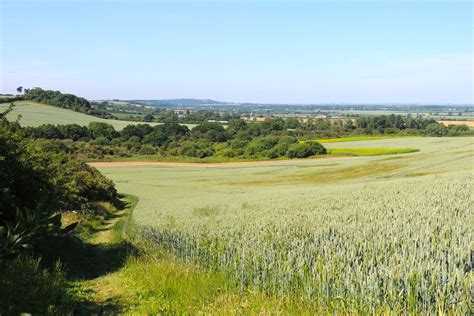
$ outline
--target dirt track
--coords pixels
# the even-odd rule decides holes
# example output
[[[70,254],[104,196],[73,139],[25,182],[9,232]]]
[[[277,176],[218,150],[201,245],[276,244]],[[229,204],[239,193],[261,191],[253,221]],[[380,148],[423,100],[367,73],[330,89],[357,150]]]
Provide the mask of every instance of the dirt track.
[[[88,163],[90,166],[99,168],[114,167],[146,167],[150,166],[173,167],[185,167],[206,168],[227,167],[250,166],[264,166],[283,165],[291,163],[299,163],[319,161],[339,159],[354,159],[360,157],[326,157],[322,158],[304,159],[280,160],[254,161],[246,162],[233,162],[211,163],[196,163],[174,162],[145,162],[137,161],[115,162],[96,162]]]

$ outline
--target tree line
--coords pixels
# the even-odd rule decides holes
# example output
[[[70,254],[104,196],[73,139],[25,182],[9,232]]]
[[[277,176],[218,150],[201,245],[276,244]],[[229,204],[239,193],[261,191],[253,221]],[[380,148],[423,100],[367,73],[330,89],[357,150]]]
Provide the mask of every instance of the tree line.
[[[15,100],[28,100],[44,104],[50,105],[75,111],[98,117],[112,119],[110,118],[115,118],[111,113],[105,110],[97,109],[93,108],[87,99],[71,94],[65,94],[58,91],[48,90],[44,90],[38,87],[27,89],[23,89],[23,87],[18,87],[17,91],[20,93],[23,92],[23,95],[19,95],[15,97]]]
[[[22,135],[34,139],[43,146],[55,152],[61,152],[87,159],[103,159],[109,157],[129,157],[136,155],[178,156],[200,158],[213,157],[252,159],[273,159],[282,157],[301,158],[325,153],[324,147],[311,148],[299,141],[306,140],[363,135],[410,135],[433,136],[456,136],[473,134],[467,126],[445,126],[430,119],[412,118],[391,115],[350,120],[335,120],[323,119],[309,120],[303,123],[295,119],[268,119],[263,122],[254,122],[248,123],[242,120],[231,120],[226,129],[218,123],[203,122],[191,129],[183,125],[171,122],[155,126],[145,124],[129,125],[119,132],[112,125],[100,122],[91,122],[88,127],[75,124],[63,125],[54,125],[48,124],[35,127],[20,127]]]

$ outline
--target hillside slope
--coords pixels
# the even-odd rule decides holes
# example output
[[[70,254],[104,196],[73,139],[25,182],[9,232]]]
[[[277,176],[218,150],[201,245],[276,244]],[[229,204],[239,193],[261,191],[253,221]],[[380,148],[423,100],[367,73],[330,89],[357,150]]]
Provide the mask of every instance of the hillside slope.
[[[101,122],[111,124],[116,130],[120,130],[130,124],[143,124],[145,122],[126,121],[100,118],[66,109],[56,107],[42,104],[30,101],[20,101],[15,103],[15,107],[11,113],[7,116],[9,120],[15,120],[19,114],[22,117],[20,122],[22,126],[33,126],[35,127],[44,124],[77,124],[85,126],[92,122]],[[9,105],[4,103],[5,104],[0,104],[0,112],[6,109]],[[146,123],[145,124],[157,125],[160,123]],[[187,127],[191,128],[195,125],[191,124]]]

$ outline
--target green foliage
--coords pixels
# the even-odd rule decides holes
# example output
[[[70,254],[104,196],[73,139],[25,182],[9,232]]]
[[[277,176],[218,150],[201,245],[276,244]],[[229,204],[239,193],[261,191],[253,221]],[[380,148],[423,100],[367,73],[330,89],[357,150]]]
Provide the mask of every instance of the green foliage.
[[[0,259],[17,255],[23,251],[33,249],[37,242],[60,233],[61,221],[61,215],[59,214],[52,215],[41,206],[36,209],[32,210],[24,208],[22,209],[18,208],[12,221],[6,220],[0,228]]]
[[[99,171],[76,159],[71,159],[62,153],[64,144],[51,142],[36,143],[22,136],[21,129],[17,130],[17,125],[6,120],[6,113],[1,113],[0,118],[0,180],[0,256],[17,253],[21,249],[31,248],[38,241],[46,238],[59,232],[60,217],[50,215],[63,210],[73,210],[90,211],[90,203],[97,201],[113,201],[117,195],[113,182],[101,175]]]
[[[0,180],[0,215],[0,226],[5,224],[6,221],[13,221],[18,208],[24,208],[35,209],[37,205],[42,204],[48,205],[52,211],[57,210],[58,206],[55,196],[59,190],[54,186],[47,167],[49,161],[45,160],[41,157],[37,157],[28,151],[24,141],[18,134],[11,132],[8,125],[0,126]]]
[[[100,117],[111,118],[111,114],[104,110],[98,110],[92,108],[90,103],[86,99],[76,96],[72,94],[64,94],[58,91],[48,90],[44,90],[40,88],[27,89],[29,90],[23,95],[23,99],[28,100],[34,101],[40,103],[47,104],[80,112]]]
[[[186,141],[181,144],[180,151],[180,155],[188,157],[192,157],[203,158],[208,157],[214,155],[214,153],[213,148],[208,145],[208,144],[201,142],[194,142]]]
[[[201,139],[213,142],[223,142],[227,140],[228,136],[225,130],[221,124],[214,123],[204,122],[195,127],[191,131],[191,136],[196,139]]]
[[[45,269],[40,266],[40,260],[31,258],[26,256],[21,256],[15,259],[0,261],[0,314],[5,315],[18,315],[22,313],[37,314],[63,314],[68,312],[68,306],[69,297],[67,281],[62,266],[58,263],[50,270]]]
[[[143,118],[144,121],[146,122],[150,122],[154,121],[155,118],[154,117],[152,114],[151,115],[150,113],[146,114]]]
[[[238,132],[245,131],[247,127],[247,123],[245,121],[238,119],[239,120],[234,120],[230,121],[227,128],[227,132],[232,135],[234,135],[238,133]]]
[[[146,124],[138,124],[136,125],[129,125],[124,128],[120,133],[121,137],[122,137],[127,140],[128,139],[133,136],[135,136],[141,139],[143,138],[152,132],[153,132],[153,128],[150,125]]]
[[[110,139],[114,138],[114,137],[118,136],[118,134],[115,130],[113,126],[109,124],[100,122],[91,122],[89,125],[89,129],[91,137],[96,138],[100,137],[104,137]]]
[[[428,136],[433,136],[438,137],[445,136],[448,132],[447,128],[442,124],[436,123],[432,123],[428,125],[427,125],[425,129],[425,133],[426,132]]]
[[[253,140],[253,141],[249,143],[245,150],[245,152],[247,156],[251,156],[260,155],[265,156],[266,151],[267,151],[271,149],[278,143],[279,139],[277,136],[264,136],[266,137],[257,138]]]
[[[450,125],[446,128],[448,129],[447,136],[452,136],[450,137],[457,136],[469,135],[470,131],[469,126],[468,126],[464,124],[461,125]]]
[[[327,152],[326,150],[320,143],[316,142],[307,142],[303,143],[297,143],[290,146],[286,154],[290,158],[305,158],[316,155],[326,154]]]

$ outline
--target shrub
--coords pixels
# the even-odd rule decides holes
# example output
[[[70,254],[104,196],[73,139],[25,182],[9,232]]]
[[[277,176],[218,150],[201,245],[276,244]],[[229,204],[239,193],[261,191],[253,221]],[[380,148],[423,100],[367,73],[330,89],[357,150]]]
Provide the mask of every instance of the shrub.
[[[254,139],[252,142],[250,142],[245,151],[246,154],[250,156],[262,155],[264,151],[270,150],[271,149],[278,143],[279,139],[277,136],[265,136],[267,137],[262,137]]]
[[[66,154],[56,152],[61,151],[60,146],[66,146],[60,141],[46,141],[34,142],[21,136],[18,132],[10,128],[10,124],[0,112],[0,249],[0,253],[11,253],[25,245],[33,245],[50,234],[54,234],[58,226],[59,217],[50,215],[62,210],[80,210],[92,202],[104,200],[109,201],[115,200],[117,194],[113,182],[104,177],[100,172],[77,159],[70,159]]]
[[[325,154],[328,152],[326,150],[320,143],[311,141],[309,142],[292,144],[289,148],[287,152],[287,156],[290,158],[304,158],[316,155]]]
[[[446,135],[448,131],[446,127],[444,125],[437,123],[431,123],[425,127],[425,131],[428,136],[432,136],[439,137],[444,136]]]
[[[212,148],[208,146],[204,143],[199,143],[188,141],[184,142],[183,142],[179,151],[180,155],[181,155],[189,157],[204,158],[206,157],[213,156],[214,152]]]
[[[154,147],[147,145],[142,145],[138,152],[139,154],[144,155],[151,155],[156,154],[157,151],[156,150]]]

